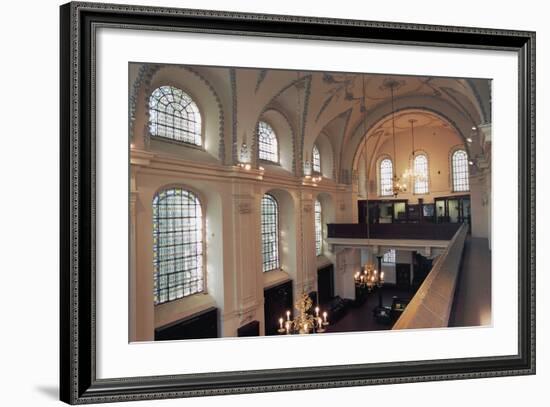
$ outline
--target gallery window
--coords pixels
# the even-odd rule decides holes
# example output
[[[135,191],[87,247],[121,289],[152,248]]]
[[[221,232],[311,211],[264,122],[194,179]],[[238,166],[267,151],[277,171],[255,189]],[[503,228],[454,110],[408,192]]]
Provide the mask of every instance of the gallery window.
[[[270,125],[265,122],[260,121],[258,124],[257,134],[258,132],[258,145],[259,159],[273,162],[277,163],[279,162],[278,151],[278,142],[277,137],[273,129]]]
[[[469,177],[468,160],[468,156],[465,150],[458,150],[453,153],[452,158],[452,177],[453,191],[457,192],[464,191],[469,191]]]
[[[277,201],[271,194],[265,194],[261,201],[261,226],[262,248],[263,271],[265,272],[281,268],[280,267],[279,256],[279,226],[278,222],[279,210]]]
[[[389,196],[393,195],[393,166],[392,162],[388,157],[380,161],[379,175],[379,179],[380,185],[379,187],[381,196]]]
[[[320,153],[316,145],[313,146],[312,155],[312,167],[314,172],[319,173],[321,172],[321,158]]]
[[[153,91],[149,99],[149,126],[151,135],[155,137],[160,137],[195,145],[202,146],[201,129],[201,116],[198,107],[191,97],[181,90],[172,86],[161,86]]]
[[[429,178],[428,175],[428,160],[426,154],[419,154],[414,157],[414,172],[415,176],[414,183],[414,194],[426,194],[429,192],[428,183]]]
[[[322,254],[322,207],[320,202],[317,199],[315,202],[314,214],[315,212],[315,237],[316,251],[316,255],[319,256]]]
[[[391,249],[385,253],[384,254],[382,260],[383,263],[390,264],[395,264],[396,260],[396,253],[394,249]]]
[[[172,188],[161,191],[154,196],[153,203],[153,259],[154,281],[154,304],[160,304],[204,291],[204,246],[203,215],[200,201],[192,192],[179,188]]]

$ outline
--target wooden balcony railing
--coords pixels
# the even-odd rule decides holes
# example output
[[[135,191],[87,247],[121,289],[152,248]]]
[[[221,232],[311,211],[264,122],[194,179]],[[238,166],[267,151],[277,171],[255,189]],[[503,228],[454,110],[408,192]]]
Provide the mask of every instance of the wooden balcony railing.
[[[447,327],[453,302],[456,286],[468,226],[462,224],[443,254],[439,256],[432,269],[392,329],[406,329]]]
[[[419,240],[451,240],[462,224],[448,223],[435,224],[429,223],[408,223],[386,224],[369,224],[362,223],[360,224],[327,224],[327,238],[364,239],[368,237],[372,239],[396,239]],[[368,225],[371,231],[366,230]]]

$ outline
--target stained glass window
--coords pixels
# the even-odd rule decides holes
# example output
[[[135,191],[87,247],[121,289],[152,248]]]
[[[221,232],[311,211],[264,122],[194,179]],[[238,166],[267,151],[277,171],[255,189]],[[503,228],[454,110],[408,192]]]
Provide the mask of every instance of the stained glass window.
[[[156,194],[153,200],[153,259],[154,281],[154,303],[159,304],[174,300],[203,291],[204,261],[203,229],[202,208],[199,200],[192,192],[178,188],[171,188]]]
[[[266,193],[261,200],[261,226],[262,248],[263,270],[265,272],[277,269],[280,267],[279,262],[279,237],[278,214],[278,204],[274,197]]]
[[[391,249],[385,253],[384,254],[382,260],[383,263],[391,264],[395,264],[396,260],[396,253],[394,249]]]
[[[149,126],[151,135],[157,137],[161,137],[200,146],[202,144],[201,131],[201,116],[197,106],[190,96],[181,90],[171,86],[162,86],[153,91],[149,99]]]
[[[415,155],[414,162],[414,173],[416,176],[414,180],[414,194],[427,194],[429,190],[428,185],[428,179],[429,181],[428,172],[428,161],[427,156],[423,154]]]
[[[320,202],[317,199],[315,202],[315,236],[316,252],[317,257],[322,254],[322,207]]]
[[[452,169],[453,191],[469,191],[469,179],[468,158],[467,154],[465,150],[458,150],[453,153],[452,158]]]
[[[278,163],[279,159],[278,154],[278,142],[277,137],[273,129],[270,125],[266,123],[261,121],[259,122],[257,131],[258,133],[258,145],[259,157],[260,159],[274,162]]]
[[[380,172],[379,176],[380,182],[380,196],[389,196],[393,195],[393,166],[392,161],[388,158],[384,158],[380,163]]]
[[[316,145],[314,145],[313,148],[312,153],[312,157],[313,171],[317,173],[321,173],[321,158],[320,153]]]

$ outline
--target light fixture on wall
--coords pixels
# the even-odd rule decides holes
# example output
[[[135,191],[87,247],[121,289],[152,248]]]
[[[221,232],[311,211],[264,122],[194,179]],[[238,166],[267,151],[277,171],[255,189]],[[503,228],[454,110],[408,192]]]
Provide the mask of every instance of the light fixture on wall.
[[[329,325],[327,312],[322,312],[318,306],[314,309],[315,314],[310,313],[313,303],[312,299],[305,291],[294,304],[295,308],[298,312],[297,316],[291,320],[291,310],[286,310],[286,320],[282,317],[278,318],[279,326],[278,330],[279,334],[299,334],[322,333],[326,331],[326,326]]]

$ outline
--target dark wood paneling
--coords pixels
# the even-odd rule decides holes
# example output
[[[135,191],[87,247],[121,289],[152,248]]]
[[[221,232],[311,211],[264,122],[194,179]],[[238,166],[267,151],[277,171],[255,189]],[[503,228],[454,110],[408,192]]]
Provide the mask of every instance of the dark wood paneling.
[[[277,329],[279,328],[278,321],[280,317],[286,318],[286,311],[291,310],[291,316],[294,314],[292,281],[288,281],[276,286],[264,290],[264,299],[265,335],[278,335]]]
[[[387,239],[408,239],[431,240],[451,240],[454,235],[458,230],[460,224],[404,223],[397,224],[370,224],[370,238]],[[327,224],[328,238],[357,238],[366,239],[368,235],[368,224]]]
[[[217,320],[217,308],[209,308],[209,309],[189,317],[166,325],[155,329],[155,341],[168,340],[199,339],[210,338],[214,338],[218,337]]]
[[[255,320],[237,329],[237,336],[240,337],[244,337],[259,336],[259,321]]]
[[[319,303],[321,307],[329,302],[334,296],[334,266],[331,264],[318,270],[317,273],[318,291]]]
[[[396,273],[396,289],[409,289],[411,286],[411,275],[410,264],[404,263],[396,263],[395,267]]]

